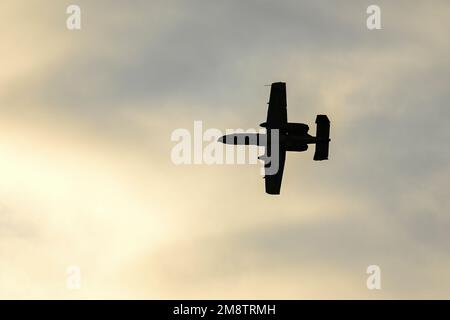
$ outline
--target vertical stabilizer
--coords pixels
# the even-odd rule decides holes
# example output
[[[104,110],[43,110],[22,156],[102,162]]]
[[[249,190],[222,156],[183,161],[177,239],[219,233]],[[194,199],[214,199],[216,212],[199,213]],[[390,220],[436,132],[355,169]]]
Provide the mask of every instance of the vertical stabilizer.
[[[329,145],[330,121],[326,115],[317,115],[316,120],[316,137],[318,140],[316,146],[314,157],[314,161],[327,160],[328,158],[329,149]]]

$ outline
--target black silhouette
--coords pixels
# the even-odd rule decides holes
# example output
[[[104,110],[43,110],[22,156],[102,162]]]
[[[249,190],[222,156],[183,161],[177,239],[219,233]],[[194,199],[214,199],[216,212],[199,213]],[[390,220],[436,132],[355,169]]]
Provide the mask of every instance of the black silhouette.
[[[275,195],[280,194],[286,151],[293,151],[300,152],[308,150],[308,144],[316,144],[314,159],[315,161],[328,160],[330,121],[326,115],[317,115],[316,120],[316,138],[308,134],[309,126],[302,123],[289,123],[287,120],[287,111],[286,84],[282,82],[272,83],[266,122],[259,125],[267,129],[267,134],[250,133],[238,134],[232,134],[221,137],[219,141],[223,143],[238,145],[252,145],[265,146],[265,155],[258,158],[265,161],[265,187],[266,193]],[[275,165],[275,171],[271,170],[274,163]]]

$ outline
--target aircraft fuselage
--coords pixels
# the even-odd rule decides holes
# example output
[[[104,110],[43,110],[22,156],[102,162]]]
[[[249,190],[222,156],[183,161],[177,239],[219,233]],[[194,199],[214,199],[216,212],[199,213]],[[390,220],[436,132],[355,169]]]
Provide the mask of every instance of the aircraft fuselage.
[[[239,133],[226,135],[220,138],[220,142],[236,145],[248,145],[267,146],[271,138],[272,130],[277,129],[278,133],[279,144],[287,149],[285,151],[298,151],[296,152],[307,151],[307,144],[314,144],[325,139],[323,139],[312,136],[306,132],[310,129],[306,124],[296,123],[289,123],[287,127],[278,129],[276,128],[268,128],[264,122],[261,126],[267,129],[267,134],[253,133]],[[325,140],[329,142],[329,139]]]

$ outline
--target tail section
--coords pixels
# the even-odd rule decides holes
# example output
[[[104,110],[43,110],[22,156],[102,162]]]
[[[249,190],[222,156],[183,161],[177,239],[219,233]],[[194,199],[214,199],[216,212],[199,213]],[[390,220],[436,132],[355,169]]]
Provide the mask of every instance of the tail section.
[[[316,147],[314,157],[314,161],[326,160],[328,159],[329,147],[329,143],[330,121],[326,115],[317,115],[316,120],[317,129],[316,130],[316,137],[318,140],[316,143]]]

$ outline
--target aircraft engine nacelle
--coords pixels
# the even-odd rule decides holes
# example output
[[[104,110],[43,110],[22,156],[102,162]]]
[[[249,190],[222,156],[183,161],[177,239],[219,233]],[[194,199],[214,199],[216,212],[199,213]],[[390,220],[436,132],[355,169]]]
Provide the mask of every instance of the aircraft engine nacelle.
[[[308,149],[308,145],[304,144],[286,144],[285,147],[286,147],[286,151],[301,152],[306,151]]]
[[[301,123],[287,123],[286,127],[285,128],[289,135],[290,134],[303,134],[308,132],[309,128],[309,126],[305,124]]]

